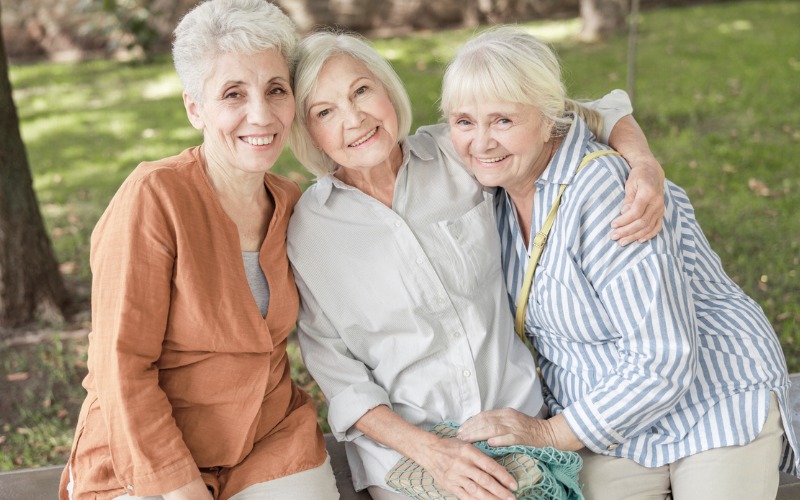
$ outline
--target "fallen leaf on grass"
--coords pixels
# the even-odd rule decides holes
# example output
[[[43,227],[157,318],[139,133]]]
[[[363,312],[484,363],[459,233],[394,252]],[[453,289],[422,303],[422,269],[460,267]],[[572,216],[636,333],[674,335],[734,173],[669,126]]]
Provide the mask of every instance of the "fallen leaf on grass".
[[[750,190],[754,192],[757,196],[767,197],[771,195],[771,191],[763,181],[758,180],[754,178],[750,178],[748,182],[748,186]]]
[[[20,427],[16,429],[16,431],[17,433],[23,435],[27,435],[31,434],[31,430],[27,428]]]
[[[15,373],[11,373],[6,376],[6,380],[10,382],[14,382],[23,381],[27,380],[29,377],[29,373],[27,372],[17,372]]]

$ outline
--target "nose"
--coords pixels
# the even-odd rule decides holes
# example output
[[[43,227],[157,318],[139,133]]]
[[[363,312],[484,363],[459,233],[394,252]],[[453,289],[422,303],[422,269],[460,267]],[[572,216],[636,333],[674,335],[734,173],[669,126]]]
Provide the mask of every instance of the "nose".
[[[364,118],[364,114],[357,105],[351,104],[344,109],[343,124],[348,128],[359,128]]]
[[[472,148],[474,153],[483,153],[494,147],[494,141],[492,137],[491,130],[485,127],[476,127],[474,130],[474,137],[472,143]]]
[[[273,114],[273,110],[272,110],[269,102],[266,97],[261,97],[251,100],[250,105],[248,108],[248,120],[251,124],[264,126],[272,122]]]

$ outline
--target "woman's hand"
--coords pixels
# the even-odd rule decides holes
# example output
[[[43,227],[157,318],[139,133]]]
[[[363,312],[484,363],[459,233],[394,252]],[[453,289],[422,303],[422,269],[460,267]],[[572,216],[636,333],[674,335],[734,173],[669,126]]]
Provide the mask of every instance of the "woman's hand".
[[[517,445],[524,445],[538,447],[544,447],[548,446],[560,449],[573,451],[581,449],[583,445],[569,427],[562,414],[546,420],[535,418],[510,408],[504,408],[482,412],[466,421],[458,430],[458,438],[467,442],[473,442],[487,440],[489,445],[497,447]]]
[[[516,496],[510,492],[516,490],[518,486],[513,476],[503,467],[471,444],[455,438],[441,438],[409,423],[386,406],[380,405],[366,412],[356,423],[355,427],[372,439],[393,449],[417,462],[434,478],[437,487],[454,494],[461,500],[513,500]]]
[[[460,500],[483,499],[514,499],[515,495],[510,492],[517,489],[516,480],[505,468],[471,444],[458,439],[437,438],[438,442],[428,447],[417,461],[433,476],[438,487],[456,495]]]
[[[612,222],[612,239],[618,241],[620,245],[624,246],[635,241],[641,243],[654,237],[660,230],[665,209],[664,204],[664,171],[654,157],[640,159],[637,163],[631,163],[632,169],[625,186],[626,195],[621,210],[621,215]]]
[[[660,231],[664,212],[664,173],[663,169],[650,150],[646,137],[633,116],[629,115],[620,119],[613,128],[609,136],[609,144],[624,157],[631,167],[630,175],[625,187],[626,195],[621,208],[621,215],[612,222],[612,238],[624,246],[635,241],[644,242],[654,237]]]
[[[162,495],[164,500],[211,500],[213,498],[207,487],[200,476],[194,480],[177,489],[171,491]]]

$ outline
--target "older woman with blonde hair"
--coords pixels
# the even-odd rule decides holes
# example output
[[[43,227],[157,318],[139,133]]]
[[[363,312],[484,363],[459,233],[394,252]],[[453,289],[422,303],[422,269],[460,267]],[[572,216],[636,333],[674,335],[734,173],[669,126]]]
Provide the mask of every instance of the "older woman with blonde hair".
[[[556,56],[548,46],[519,29],[506,27],[486,32],[467,43],[450,64],[444,76],[441,105],[456,151],[481,184],[497,187],[494,198],[507,288],[519,322],[538,354],[551,419],[541,420],[512,409],[494,409],[472,418],[460,428],[460,438],[469,442],[487,439],[491,446],[518,444],[582,451],[584,494],[589,499],[764,499],[776,496],[779,469],[796,472],[799,457],[788,404],[789,378],[778,339],[762,309],[727,276],[699,226],[685,191],[667,181],[665,195],[666,211],[661,232],[645,244],[622,247],[609,241],[609,223],[615,218],[629,171],[624,159],[596,140],[584,119],[564,107],[566,94]]]
[[[409,98],[392,67],[358,36],[328,32],[314,34],[301,42],[295,76],[297,111],[290,144],[298,159],[319,177],[298,202],[288,230],[288,250],[301,296],[298,335],[306,365],[329,400],[328,420],[337,439],[344,440],[356,490],[367,489],[377,499],[396,497],[383,478],[402,455],[409,456],[432,474],[440,488],[463,498],[513,498],[516,481],[505,469],[470,444],[425,432],[441,420],[461,422],[485,409],[511,407],[529,415],[539,415],[544,403],[530,354],[514,333],[500,266],[500,243],[495,223],[493,198],[460,163],[448,139],[446,125],[427,127],[410,136],[411,114]],[[654,169],[638,167],[641,191],[659,194],[661,169],[650,156]],[[654,224],[639,223],[627,235],[636,238],[657,230]],[[635,133],[628,150],[647,157],[649,152]],[[624,104],[611,115],[607,129],[630,110]],[[640,193],[639,207],[648,206],[652,200]],[[651,210],[660,219],[657,194]],[[624,146],[631,134],[619,133]],[[632,220],[642,216],[642,210],[633,210]],[[633,120],[624,119],[623,130]],[[648,185],[642,178],[657,179]]]
[[[297,317],[298,297],[285,249],[286,226],[300,191],[294,183],[270,173],[286,142],[295,113],[290,74],[297,36],[293,24],[277,7],[262,0],[208,0],[191,10],[176,28],[172,55],[184,89],[183,100],[190,123],[203,134],[203,143],[168,158],[141,163],[122,184],[92,234],[92,331],[89,338],[87,396],[79,417],[73,448],[59,491],[61,500],[155,498],[168,500],[305,498],[336,499],[338,494],[312,399],[292,382],[286,346]]]

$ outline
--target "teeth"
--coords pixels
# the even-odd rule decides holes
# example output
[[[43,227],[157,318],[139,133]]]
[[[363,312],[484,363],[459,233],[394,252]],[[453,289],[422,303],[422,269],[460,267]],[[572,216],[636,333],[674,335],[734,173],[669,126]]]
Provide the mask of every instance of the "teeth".
[[[377,131],[377,127],[374,129],[365,136],[359,140],[349,145],[351,146],[348,147],[356,147],[370,139],[373,135],[374,136]]]
[[[258,146],[267,145],[272,143],[274,139],[274,135],[271,135],[267,137],[245,137],[244,140],[249,144],[254,146]]]
[[[495,163],[503,160],[509,156],[510,155],[506,155],[506,156],[491,158],[476,158],[478,162],[485,163]]]

